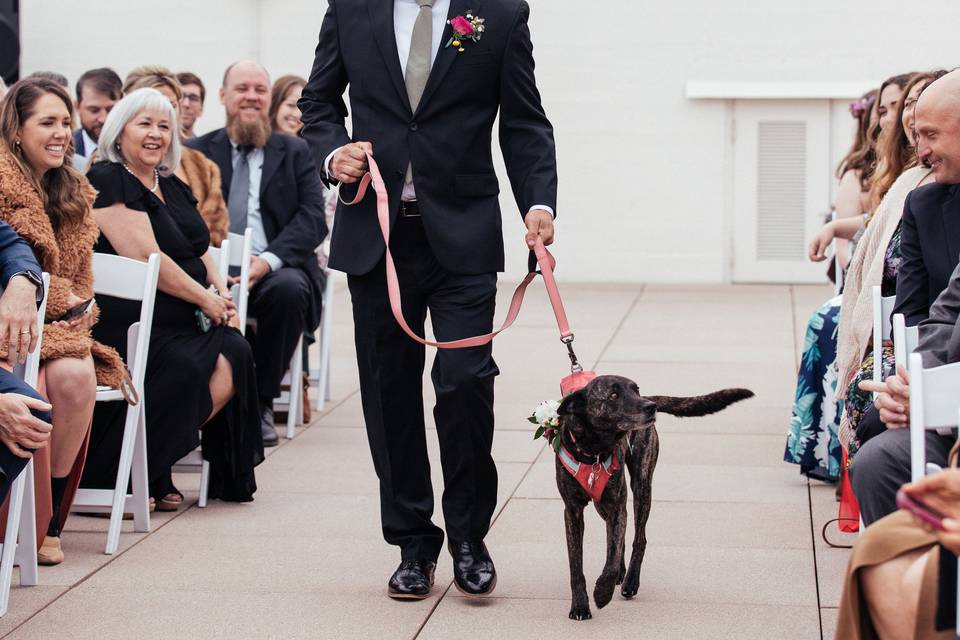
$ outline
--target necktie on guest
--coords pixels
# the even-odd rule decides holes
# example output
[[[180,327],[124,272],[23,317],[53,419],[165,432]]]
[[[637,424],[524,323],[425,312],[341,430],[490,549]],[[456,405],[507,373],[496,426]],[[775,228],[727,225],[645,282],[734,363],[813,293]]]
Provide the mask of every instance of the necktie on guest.
[[[419,10],[413,29],[408,60],[405,71],[405,82],[411,110],[415,112],[425,89],[430,71],[433,38],[432,31],[432,10],[433,0],[418,0]],[[408,165],[405,180],[407,184],[413,182],[412,163]]]
[[[233,233],[244,234],[247,224],[249,202],[250,178],[249,155],[253,148],[248,145],[240,145],[236,148],[240,154],[235,167],[231,181],[228,203],[230,218],[229,232]]]

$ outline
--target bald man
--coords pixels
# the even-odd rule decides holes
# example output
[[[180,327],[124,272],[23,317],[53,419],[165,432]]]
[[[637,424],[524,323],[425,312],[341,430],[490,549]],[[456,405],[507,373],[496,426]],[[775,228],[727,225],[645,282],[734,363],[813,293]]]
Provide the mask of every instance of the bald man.
[[[253,256],[250,267],[249,316],[256,319],[256,330],[248,332],[255,356],[263,438],[265,447],[278,444],[272,408],[291,358],[304,331],[314,332],[320,320],[320,300],[324,286],[324,276],[314,252],[328,234],[324,214],[323,187],[306,143],[299,138],[273,133],[268,120],[270,81],[266,69],[253,61],[240,61],[227,68],[219,94],[226,111],[227,126],[190,141],[187,145],[202,152],[220,167],[223,191],[230,213],[230,232],[242,234],[249,226],[253,236]]]
[[[916,189],[908,195],[904,207],[901,238],[901,262],[898,273],[895,313],[904,313],[907,326],[920,325],[920,351],[927,367],[960,360],[960,329],[956,329],[957,313],[960,308],[960,279],[956,271],[960,257],[960,167],[960,72],[954,71],[931,84],[922,93],[916,105],[915,122],[918,157],[932,169],[936,182]],[[857,433],[882,431],[866,442],[855,455],[850,478],[866,525],[896,510],[895,495],[901,485],[910,481],[909,406],[909,384],[904,370],[881,383],[861,382],[861,389],[880,392],[875,405],[862,419]],[[932,431],[927,434],[927,460],[943,467],[956,436]]]

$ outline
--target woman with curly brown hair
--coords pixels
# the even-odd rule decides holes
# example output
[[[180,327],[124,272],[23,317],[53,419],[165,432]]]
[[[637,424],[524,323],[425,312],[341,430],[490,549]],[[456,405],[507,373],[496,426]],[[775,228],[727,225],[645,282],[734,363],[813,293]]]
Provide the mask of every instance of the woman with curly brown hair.
[[[29,243],[44,270],[50,274],[42,350],[41,386],[54,408],[52,446],[37,453],[39,563],[56,564],[63,560],[59,537],[84,465],[86,441],[94,407],[97,383],[120,389],[130,398],[129,379],[123,362],[116,351],[92,340],[91,330],[98,316],[93,297],[92,257],[99,230],[90,212],[94,194],[87,181],[73,168],[70,141],[74,113],[71,99],[64,89],[55,82],[40,78],[30,78],[13,85],[0,112],[0,217]],[[86,308],[84,312],[70,318],[67,311]]]
[[[302,90],[306,84],[306,80],[296,75],[286,75],[279,78],[274,82],[271,94],[271,101],[268,113],[269,122],[274,132],[294,136],[298,136],[303,126],[301,119],[301,113],[297,103],[301,96]]]

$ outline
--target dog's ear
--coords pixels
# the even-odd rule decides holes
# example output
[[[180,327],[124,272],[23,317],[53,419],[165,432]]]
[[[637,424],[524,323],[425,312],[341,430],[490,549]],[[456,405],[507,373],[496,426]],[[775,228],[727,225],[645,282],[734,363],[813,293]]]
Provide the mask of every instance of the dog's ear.
[[[583,390],[581,390],[571,393],[564,397],[560,405],[557,410],[558,415],[585,414],[587,407],[587,397]]]

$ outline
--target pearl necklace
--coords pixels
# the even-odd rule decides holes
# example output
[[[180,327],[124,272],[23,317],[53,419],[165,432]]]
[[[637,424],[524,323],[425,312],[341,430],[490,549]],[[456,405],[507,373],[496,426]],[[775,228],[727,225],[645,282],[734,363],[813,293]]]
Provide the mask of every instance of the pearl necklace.
[[[154,169],[154,179],[155,177],[154,186],[149,190],[153,193],[156,194],[159,188],[159,171],[156,169]],[[133,176],[139,179],[125,162],[122,166]]]

